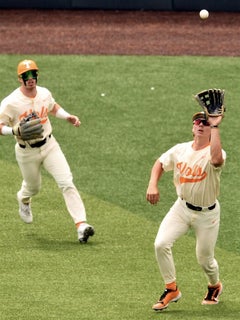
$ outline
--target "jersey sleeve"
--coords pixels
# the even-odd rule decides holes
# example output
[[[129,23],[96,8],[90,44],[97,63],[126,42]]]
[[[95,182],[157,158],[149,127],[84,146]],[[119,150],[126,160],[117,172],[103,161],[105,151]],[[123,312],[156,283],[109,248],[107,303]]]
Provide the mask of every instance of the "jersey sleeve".
[[[11,112],[11,109],[9,105],[8,100],[7,98],[6,98],[2,100],[0,107],[0,123],[6,125],[12,125],[13,121],[13,116]]]
[[[51,92],[46,88],[41,87],[41,95],[45,106],[46,105],[48,108],[48,112],[51,112],[54,107],[54,106],[56,103],[55,99],[53,97]],[[40,92],[39,88],[38,86],[38,89]]]
[[[174,146],[164,153],[159,157],[159,161],[162,163],[164,171],[170,171],[174,169],[174,159],[175,151],[177,146]]]

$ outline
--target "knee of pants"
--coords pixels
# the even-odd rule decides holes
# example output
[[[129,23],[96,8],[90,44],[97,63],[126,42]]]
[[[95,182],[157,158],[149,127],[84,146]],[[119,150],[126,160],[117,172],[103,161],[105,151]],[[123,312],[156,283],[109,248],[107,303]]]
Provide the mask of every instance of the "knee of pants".
[[[201,267],[206,270],[210,270],[214,268],[215,268],[216,264],[215,259],[211,257],[205,256],[207,257],[202,256],[198,256],[197,259],[198,262]]]
[[[71,183],[71,184],[63,186],[59,186],[59,187],[62,192],[62,193],[71,192],[71,190],[76,190],[76,189],[75,185]]]
[[[27,188],[28,192],[32,194],[32,195],[36,195],[40,190],[41,186],[41,184],[36,184],[38,185],[27,185],[26,190]]]
[[[171,247],[172,245],[162,240],[163,241],[155,241],[154,245],[155,251],[155,252],[159,253],[168,251]]]
[[[57,182],[58,186],[62,191],[63,192],[64,192],[69,189],[74,188],[75,188],[75,186],[73,182],[72,177],[70,177],[62,180],[58,180]]]

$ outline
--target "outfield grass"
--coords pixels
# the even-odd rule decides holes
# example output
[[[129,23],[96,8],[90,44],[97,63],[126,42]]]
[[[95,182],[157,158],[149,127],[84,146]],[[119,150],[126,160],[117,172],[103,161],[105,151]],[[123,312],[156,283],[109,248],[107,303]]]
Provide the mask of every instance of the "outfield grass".
[[[48,87],[61,105],[70,112],[79,115],[83,125],[78,129],[74,128],[58,119],[52,119],[55,136],[59,141],[72,169],[75,183],[79,189],[86,205],[89,223],[95,226],[96,234],[86,246],[78,244],[75,228],[66,210],[61,194],[51,177],[43,170],[43,188],[33,201],[34,224],[25,226],[19,219],[16,195],[21,183],[21,178],[14,156],[14,142],[12,137],[0,137],[1,214],[0,218],[1,274],[1,296],[0,319],[38,320],[45,319],[143,320],[152,319],[236,319],[240,316],[238,274],[240,260],[239,229],[239,174],[238,165],[240,157],[238,144],[240,111],[239,105],[240,97],[240,58],[204,57],[76,56],[39,56],[30,57],[36,60],[40,68],[39,84]],[[164,151],[176,143],[191,140],[191,115],[200,109],[192,97],[195,92],[211,87],[220,87],[226,90],[226,116],[221,126],[223,146],[228,155],[226,167],[223,172],[220,200],[222,207],[222,221],[216,252],[225,291],[218,306],[204,307],[199,305],[206,289],[206,280],[195,258],[195,240],[192,230],[175,244],[174,252],[179,284],[184,297],[176,304],[172,304],[164,313],[156,314],[151,310],[151,306],[162,292],[163,286],[154,256],[153,243],[160,221],[176,197],[171,174],[166,174],[160,184],[162,199],[158,206],[151,206],[144,200],[151,167],[156,158]],[[15,76],[17,62],[26,56],[0,55],[1,87],[0,100],[18,86]]]

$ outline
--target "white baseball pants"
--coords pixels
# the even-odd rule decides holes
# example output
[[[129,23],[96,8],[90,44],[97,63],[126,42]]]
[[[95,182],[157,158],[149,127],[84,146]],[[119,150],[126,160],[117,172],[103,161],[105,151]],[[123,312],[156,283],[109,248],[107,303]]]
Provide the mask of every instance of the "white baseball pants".
[[[79,193],[73,183],[73,179],[72,174],[66,159],[58,143],[52,135],[43,146],[39,148],[32,148],[29,146],[23,149],[17,143],[15,146],[16,159],[18,163],[23,179],[22,186],[18,194],[21,198],[23,202],[28,203],[34,195],[38,193],[41,187],[41,168],[42,166],[52,175],[63,194],[67,209],[75,223],[86,221],[86,214],[84,205]]]
[[[218,264],[214,256],[214,250],[218,235],[220,220],[220,206],[218,201],[216,202],[216,206],[213,210],[199,211],[194,211],[186,207],[185,201],[184,203],[179,197],[161,222],[154,244],[156,257],[163,280],[165,284],[171,283],[176,281],[176,272],[171,248],[176,240],[187,232],[190,227],[194,229],[196,237],[196,252],[197,260],[203,269],[207,277],[210,284],[215,285],[219,280],[219,271]]]

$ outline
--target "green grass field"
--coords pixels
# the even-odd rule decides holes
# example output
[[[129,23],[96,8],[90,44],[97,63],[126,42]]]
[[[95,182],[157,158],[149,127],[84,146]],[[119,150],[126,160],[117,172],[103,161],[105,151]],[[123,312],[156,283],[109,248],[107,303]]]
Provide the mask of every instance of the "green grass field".
[[[239,178],[240,148],[239,144],[240,94],[240,58],[207,57],[115,56],[39,56],[28,57],[36,60],[40,70],[39,84],[48,88],[60,104],[68,111],[79,116],[82,122],[81,128],[77,129],[58,119],[52,119],[53,133],[59,142],[70,164],[76,185],[79,189],[87,209],[88,221],[96,228],[96,233],[87,245],[79,245],[75,227],[65,207],[62,196],[52,178],[43,170],[43,183],[41,191],[33,200],[32,206],[34,218],[33,225],[26,225],[19,219],[16,192],[20,189],[21,177],[14,157],[14,138],[0,136],[1,213],[0,217],[1,275],[1,297],[0,320],[43,320],[47,319],[70,320],[145,320],[164,319],[185,320],[236,319],[240,316],[239,301],[240,291],[238,283],[240,258],[239,229],[240,221]],[[206,279],[195,258],[195,239],[192,230],[173,246],[179,286],[183,295],[182,299],[160,314],[151,310],[152,305],[163,291],[163,284],[155,259],[153,243],[161,220],[176,197],[171,173],[165,174],[160,184],[161,202],[156,206],[150,206],[144,198],[152,165],[160,154],[176,143],[191,140],[191,114],[200,110],[192,95],[211,86],[226,89],[226,116],[221,126],[223,147],[227,153],[227,163],[222,175],[221,194],[219,198],[222,208],[221,228],[216,249],[216,257],[220,265],[221,279],[224,285],[224,292],[218,305],[205,307],[200,304],[206,290]],[[17,87],[16,68],[18,62],[27,56],[0,55],[1,88],[0,101]]]

